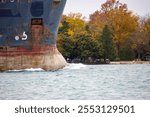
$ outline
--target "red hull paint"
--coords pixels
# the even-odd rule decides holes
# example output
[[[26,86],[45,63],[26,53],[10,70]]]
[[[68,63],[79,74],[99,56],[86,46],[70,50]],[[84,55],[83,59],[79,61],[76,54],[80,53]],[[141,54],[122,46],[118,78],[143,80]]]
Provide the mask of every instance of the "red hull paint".
[[[44,47],[38,46],[33,46],[31,50],[28,50],[21,47],[17,47],[13,48],[12,47],[7,49],[6,51],[2,51],[0,52],[0,56],[7,57],[17,56],[26,55],[31,55],[29,56],[36,55],[42,55],[48,53],[46,54],[50,53],[53,54],[59,52],[57,51],[56,50],[56,46],[54,45],[50,46],[42,46]]]

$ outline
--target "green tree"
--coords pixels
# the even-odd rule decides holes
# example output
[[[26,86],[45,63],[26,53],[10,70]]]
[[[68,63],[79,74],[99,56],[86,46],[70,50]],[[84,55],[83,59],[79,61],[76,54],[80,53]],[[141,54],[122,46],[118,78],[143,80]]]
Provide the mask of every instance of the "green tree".
[[[80,53],[79,49],[78,51],[79,46],[78,48],[78,43],[80,42],[78,34],[79,35],[84,35],[86,26],[86,24],[82,17],[82,14],[78,13],[77,14],[73,13],[70,13],[67,17],[65,14],[62,18],[60,25],[58,36],[58,44],[57,44],[59,51],[63,54],[65,58],[68,58],[73,59],[79,57]]]
[[[97,59],[102,57],[103,53],[102,43],[100,43],[96,40],[94,40],[90,34],[86,33],[83,35],[83,34],[78,37],[78,49],[80,53],[80,57],[85,60],[86,59],[89,57],[94,58],[92,59]]]
[[[104,59],[107,60],[105,59],[109,59],[113,60],[114,58],[114,52],[115,54],[114,49],[114,45],[112,40],[112,36],[110,31],[108,25],[105,25],[105,26],[102,33],[101,38],[102,43],[104,52],[103,55]]]
[[[68,58],[72,58],[73,57],[72,52],[73,54],[74,43],[71,38],[72,37],[69,37],[63,34],[59,34],[58,38],[58,42],[57,45],[58,49],[66,59]]]
[[[94,39],[95,38],[91,35],[89,27],[87,22],[83,19],[81,14],[74,14],[72,13],[67,16],[63,16],[60,26],[58,36],[58,43],[57,45],[59,50],[64,56],[66,58],[72,59],[79,58],[83,60],[85,60],[90,57],[94,59],[101,58],[103,53],[102,43]]]

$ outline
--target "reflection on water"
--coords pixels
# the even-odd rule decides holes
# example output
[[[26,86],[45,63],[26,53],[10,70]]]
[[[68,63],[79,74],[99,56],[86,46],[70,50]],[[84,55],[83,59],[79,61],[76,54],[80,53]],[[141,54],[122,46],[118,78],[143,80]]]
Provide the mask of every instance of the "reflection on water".
[[[40,69],[30,69],[15,71],[11,71],[0,73],[0,99],[71,99],[75,100],[82,99],[123,99],[150,99],[150,65],[146,64],[136,65],[91,65],[75,64],[71,64],[61,70],[50,72],[52,71],[46,72]]]

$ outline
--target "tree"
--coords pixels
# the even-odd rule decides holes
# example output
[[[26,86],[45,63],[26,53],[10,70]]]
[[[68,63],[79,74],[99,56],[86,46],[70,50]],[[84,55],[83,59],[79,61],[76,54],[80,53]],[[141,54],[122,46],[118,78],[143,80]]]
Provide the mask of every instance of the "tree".
[[[120,58],[120,51],[123,44],[124,46],[124,43],[129,36],[137,30],[138,24],[138,17],[132,14],[132,12],[128,11],[127,5],[119,2],[120,1],[112,0],[108,0],[106,3],[102,4],[102,6],[101,10],[106,13],[107,17],[107,22],[110,28],[111,32],[113,36],[113,42],[115,43],[116,47],[117,53],[116,53],[118,58]]]
[[[103,53],[102,43],[98,42],[98,41],[93,39],[91,35],[87,33],[86,32],[83,36],[83,34],[78,37],[78,51],[80,51],[80,57],[85,60],[86,58],[90,57],[94,59],[97,59],[102,57]]]
[[[125,51],[122,50],[127,50],[124,45],[128,42],[127,41],[132,34],[137,30],[139,24],[138,22],[139,18],[131,12],[128,10],[127,5],[119,2],[120,1],[114,0],[108,0],[103,4],[101,5],[101,9],[96,11],[92,14],[90,16],[89,27],[91,33],[95,39],[98,39],[103,32],[102,32],[104,28],[105,24],[106,26],[107,24],[112,35],[112,39],[114,44],[116,54],[115,54],[119,60],[121,58],[121,54]]]
[[[67,16],[63,16],[60,26],[59,30],[58,39],[58,47],[60,51],[65,57],[66,58],[72,59],[79,58],[83,60],[85,60],[89,57],[96,59],[102,57],[103,52],[102,43],[95,40],[94,39],[91,34],[90,31],[88,23],[83,19],[81,14],[74,14],[72,13]]]
[[[150,53],[150,15],[146,20],[144,24],[143,30],[145,33],[145,37],[146,47],[146,51]]]
[[[90,15],[90,19],[88,24],[90,32],[93,38],[95,39],[99,38],[101,34],[106,23],[106,14],[98,10],[96,11],[92,14]]]
[[[115,54],[114,49],[114,45],[112,40],[112,36],[110,31],[107,24],[106,26],[105,24],[105,26],[102,33],[101,38],[102,43],[104,52],[103,55],[104,59],[106,60],[107,59],[111,59],[111,61],[114,57],[114,52]]]
[[[74,59],[75,58],[79,57],[80,51],[77,49],[79,48],[78,45],[79,41],[78,43],[79,40],[80,42],[78,34],[79,35],[84,35],[86,26],[86,24],[82,17],[82,14],[78,13],[77,14],[73,13],[71,13],[67,16],[64,15],[61,21],[61,22],[58,35],[58,47],[60,51],[65,57],[66,58]]]
[[[140,23],[137,31],[134,33],[133,34],[131,37],[132,43],[132,48],[135,50],[136,54],[136,58],[139,59],[143,59],[144,54],[149,53],[150,53],[150,17],[146,18],[142,18],[140,21]]]
[[[71,38],[63,34],[59,34],[58,37],[58,41],[57,46],[59,50],[66,59],[69,58],[73,58],[72,52],[73,53],[74,44]]]
[[[110,11],[118,9],[117,10],[119,9],[122,10],[127,11],[128,10],[127,5],[128,4],[120,3],[119,0],[107,0],[106,2],[101,5],[101,10],[106,13]]]

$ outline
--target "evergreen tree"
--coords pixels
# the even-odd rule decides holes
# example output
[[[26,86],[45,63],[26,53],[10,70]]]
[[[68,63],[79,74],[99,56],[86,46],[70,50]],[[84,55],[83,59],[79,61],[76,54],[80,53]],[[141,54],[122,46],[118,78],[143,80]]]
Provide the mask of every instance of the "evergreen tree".
[[[105,24],[103,31],[102,32],[101,39],[103,47],[103,52],[104,50],[103,55],[103,56],[105,60],[108,59],[113,60],[114,56],[114,45],[112,40],[112,36],[108,26],[106,25]]]

